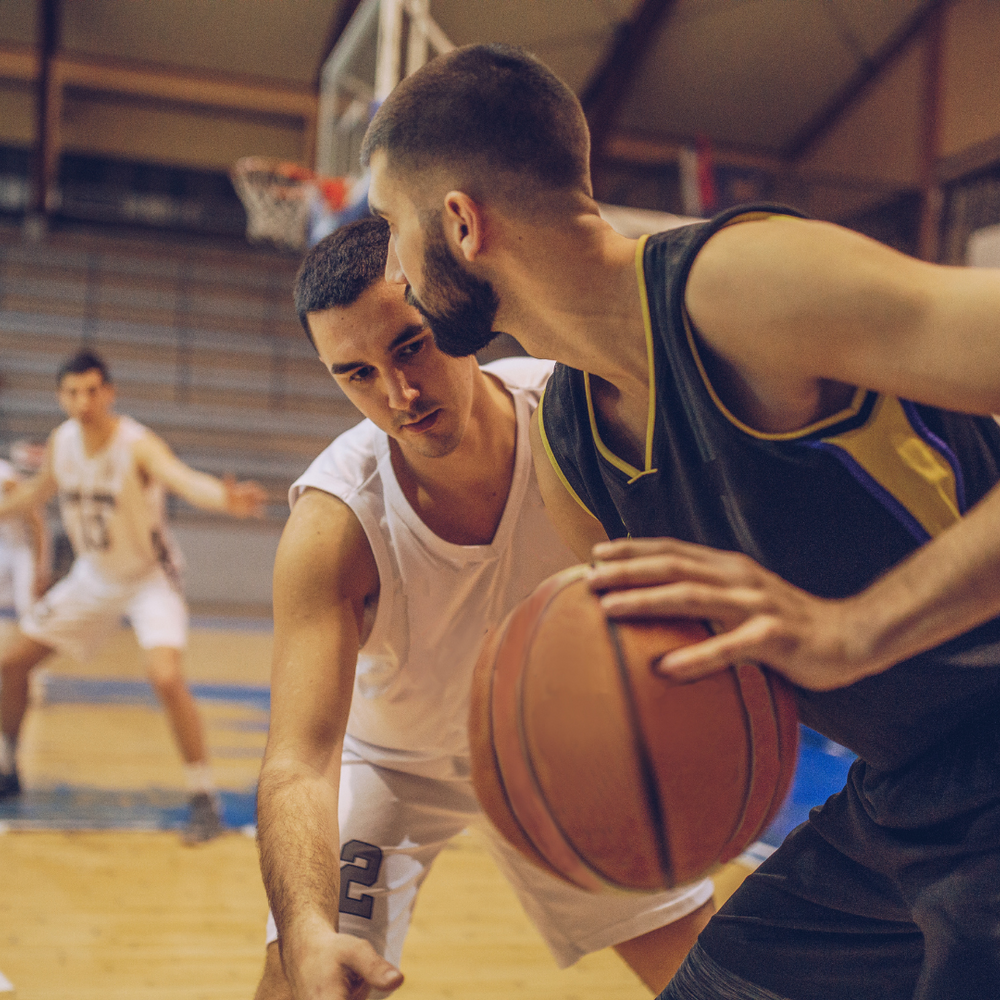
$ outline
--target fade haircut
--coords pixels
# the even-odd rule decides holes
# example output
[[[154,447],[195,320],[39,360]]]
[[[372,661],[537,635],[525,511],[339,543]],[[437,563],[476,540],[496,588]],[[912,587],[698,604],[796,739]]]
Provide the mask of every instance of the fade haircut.
[[[590,136],[581,105],[569,87],[529,52],[512,46],[493,44],[466,46],[432,60],[404,80],[391,93],[374,116],[365,136],[361,156],[366,168],[375,150],[384,150],[391,172],[418,172],[442,164],[468,168],[469,177],[490,178],[490,191],[498,173],[505,173],[525,184],[533,180],[543,189],[592,191],[589,172]],[[514,191],[509,182],[502,187]]]
[[[61,366],[57,374],[57,385],[61,386],[64,376],[71,374],[83,374],[92,370],[99,371],[103,384],[111,384],[112,380],[108,369],[102,358],[96,353],[90,350],[85,349],[79,351]]]
[[[388,251],[389,227],[382,218],[369,217],[342,226],[316,244],[305,257],[296,276],[294,287],[294,305],[300,321],[311,342],[312,336],[308,323],[308,314],[336,307],[342,308],[353,304],[373,283],[384,279]]]

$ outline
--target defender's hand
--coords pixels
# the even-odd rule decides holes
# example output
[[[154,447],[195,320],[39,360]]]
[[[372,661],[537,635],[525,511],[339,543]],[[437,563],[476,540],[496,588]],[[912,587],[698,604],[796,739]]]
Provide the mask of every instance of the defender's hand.
[[[240,518],[254,517],[259,518],[263,516],[267,500],[267,491],[257,483],[253,481],[245,481],[237,482],[230,474],[223,478],[225,493],[226,512]]]
[[[299,940],[293,956],[284,957],[285,970],[295,1000],[367,1000],[372,989],[390,992],[399,987],[403,981],[402,973],[379,955],[367,940],[336,932],[328,928],[323,931],[312,930],[308,940]]]
[[[595,566],[590,572],[590,582],[609,618],[629,619],[683,617],[709,621],[716,633],[711,638],[665,655],[657,667],[679,681],[691,681],[724,668],[733,663],[758,662],[771,667],[799,686],[816,690],[833,690],[888,668],[891,663],[879,663],[870,656],[859,599],[833,600],[819,598],[795,587],[746,556],[670,539],[641,539],[598,544],[593,551]]]

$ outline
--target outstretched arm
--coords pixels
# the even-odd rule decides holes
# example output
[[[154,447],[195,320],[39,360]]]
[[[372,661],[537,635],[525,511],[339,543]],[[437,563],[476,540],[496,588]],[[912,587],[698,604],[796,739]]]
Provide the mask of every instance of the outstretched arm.
[[[353,513],[339,499],[317,490],[307,490],[295,505],[282,536],[275,563],[274,584],[275,645],[272,669],[270,731],[258,787],[258,836],[262,875],[279,933],[283,968],[296,1000],[361,1000],[371,987],[390,991],[402,981],[402,975],[361,939],[338,933],[340,846],[338,800],[342,748],[351,701],[365,600],[378,594],[378,574],[367,538]]]
[[[160,481],[170,490],[200,509],[227,513],[240,518],[260,517],[267,498],[266,491],[253,481],[237,482],[230,477],[222,479],[193,469],[178,459],[166,443],[150,430],[134,444],[134,455],[138,464],[150,477]]]

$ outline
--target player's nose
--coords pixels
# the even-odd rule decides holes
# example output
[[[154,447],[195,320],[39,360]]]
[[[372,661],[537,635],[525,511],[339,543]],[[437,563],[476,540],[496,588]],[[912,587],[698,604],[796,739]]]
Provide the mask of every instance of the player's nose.
[[[390,373],[387,380],[388,388],[389,403],[392,408],[398,410],[408,410],[420,394],[420,390],[409,381],[403,371],[395,370]]]

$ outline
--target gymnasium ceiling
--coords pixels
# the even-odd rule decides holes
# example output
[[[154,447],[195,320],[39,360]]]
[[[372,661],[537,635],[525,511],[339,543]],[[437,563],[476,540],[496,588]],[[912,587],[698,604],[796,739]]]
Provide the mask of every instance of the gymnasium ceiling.
[[[919,188],[927,107],[918,48],[940,12],[963,7],[967,38],[975,44],[974,17],[990,16],[1000,32],[1000,0],[430,0],[430,13],[453,42],[502,41],[527,46],[555,69],[580,94],[603,156],[649,166],[676,162],[678,147],[702,135],[712,142],[719,162],[801,167],[869,94],[909,61],[908,98],[883,114],[891,128],[868,127],[869,163],[846,166],[889,186]],[[32,77],[26,61],[38,48],[39,11],[57,11],[59,27],[54,56],[75,62],[76,70],[65,78],[80,88],[114,86],[117,78],[139,98],[199,101],[193,87],[215,88],[213,99],[247,114],[297,115],[315,98],[320,68],[359,0],[0,0],[0,77],[19,73],[26,86]],[[992,106],[972,137],[982,147],[984,135],[1000,147],[1000,117]],[[972,142],[967,137],[944,137],[953,149],[931,149],[940,158]],[[1000,54],[984,42],[985,60],[1000,65]],[[901,157],[878,144],[906,147]],[[843,162],[822,168],[844,173]],[[1000,148],[982,154],[1000,161]]]
[[[934,4],[926,0],[431,0],[431,13],[454,43],[504,41],[527,46],[545,60],[582,96],[593,83],[613,105],[610,127],[629,133],[672,140],[703,133],[713,140],[772,155],[792,150],[859,81],[876,70],[891,48]],[[356,0],[61,0],[60,51],[110,62],[135,62],[169,71],[256,78],[286,87],[309,87],[316,81],[322,60]],[[0,0],[0,46],[35,46],[38,0]]]

